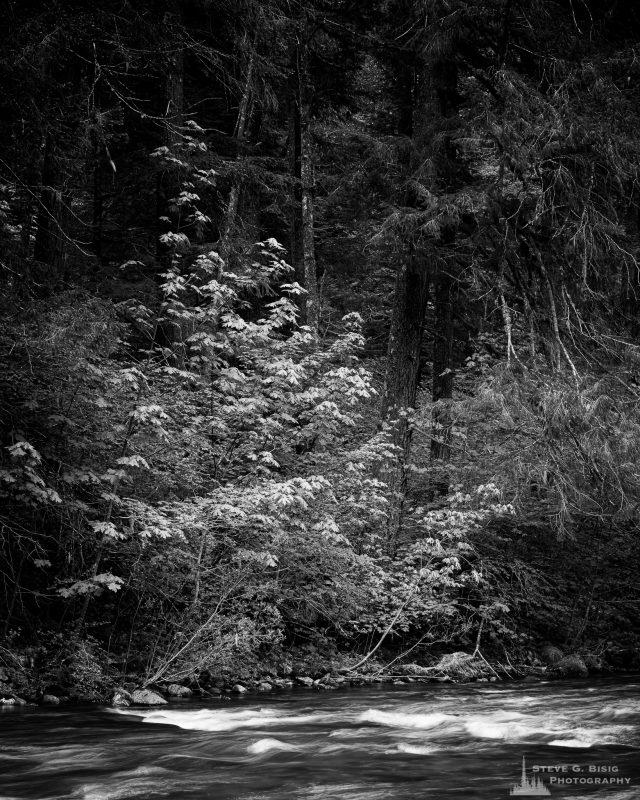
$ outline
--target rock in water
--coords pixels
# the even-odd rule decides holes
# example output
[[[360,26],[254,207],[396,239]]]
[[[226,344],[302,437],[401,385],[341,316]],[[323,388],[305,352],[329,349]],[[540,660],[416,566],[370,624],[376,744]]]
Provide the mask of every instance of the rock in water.
[[[243,694],[248,692],[247,688],[240,684],[236,684],[232,687],[231,691],[238,694]]]
[[[131,694],[123,689],[115,689],[111,699],[111,705],[114,707],[127,707],[130,705],[132,698]]]
[[[563,678],[578,677],[587,677],[589,673],[587,668],[582,658],[578,654],[566,655],[549,669],[556,675]]]
[[[313,686],[314,681],[311,677],[307,676],[301,676],[296,678],[296,684],[304,686],[309,687]]]
[[[155,705],[160,705],[167,704],[167,701],[160,695],[148,689],[140,689],[134,691],[131,696],[133,704],[146,705],[150,706]]]
[[[170,697],[190,697],[193,693],[191,689],[185,686],[178,684],[171,684],[165,689]]]
[[[474,656],[463,652],[454,652],[454,653],[443,655],[435,667],[436,670],[445,673],[446,675],[456,679],[468,680],[484,676],[485,667],[481,662],[474,660]]]
[[[42,705],[60,705],[60,700],[57,696],[49,694],[45,694],[42,699]]]
[[[262,692],[267,692],[272,691],[273,687],[271,683],[266,681],[262,681],[258,686],[258,690]]]
[[[598,655],[591,653],[587,653],[583,656],[583,660],[585,664],[590,673],[595,672],[600,672],[604,670],[605,666],[602,658]]]

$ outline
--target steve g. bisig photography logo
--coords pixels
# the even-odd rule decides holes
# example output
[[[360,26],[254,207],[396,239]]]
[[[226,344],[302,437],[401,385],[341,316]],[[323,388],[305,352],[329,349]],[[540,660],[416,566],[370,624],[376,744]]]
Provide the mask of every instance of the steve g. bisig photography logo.
[[[619,774],[619,769],[616,765],[606,764],[569,764],[533,765],[531,769],[531,776],[528,775],[525,757],[523,755],[520,782],[512,785],[508,795],[515,797],[532,797],[551,796],[550,787],[585,787],[628,786],[631,779]]]

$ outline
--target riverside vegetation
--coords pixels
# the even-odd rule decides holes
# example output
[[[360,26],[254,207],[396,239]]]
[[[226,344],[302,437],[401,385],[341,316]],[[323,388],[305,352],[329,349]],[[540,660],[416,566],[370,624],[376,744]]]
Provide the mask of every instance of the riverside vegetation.
[[[1,22],[0,177],[0,695],[5,701],[114,698],[117,703],[160,701],[158,689],[171,696],[370,682],[496,678],[639,668],[638,580],[640,484],[640,199],[638,9],[609,0],[374,0],[366,5],[338,0],[147,0],[132,4],[56,0],[46,6],[13,3]]]

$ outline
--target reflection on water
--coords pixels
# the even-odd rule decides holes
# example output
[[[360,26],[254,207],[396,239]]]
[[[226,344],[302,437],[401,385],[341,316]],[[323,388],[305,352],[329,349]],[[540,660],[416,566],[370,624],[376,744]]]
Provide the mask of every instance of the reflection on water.
[[[640,797],[640,682],[603,680],[594,682],[486,685],[476,684],[454,687],[423,685],[314,694],[306,692],[201,704],[177,703],[161,709],[127,709],[3,708],[0,720],[0,800],[124,800],[128,798],[222,800],[274,800],[318,798],[324,800],[413,800],[417,798],[484,800],[509,797],[509,790],[519,779],[523,755],[529,764],[547,767],[538,772],[554,797],[576,800],[635,800]]]

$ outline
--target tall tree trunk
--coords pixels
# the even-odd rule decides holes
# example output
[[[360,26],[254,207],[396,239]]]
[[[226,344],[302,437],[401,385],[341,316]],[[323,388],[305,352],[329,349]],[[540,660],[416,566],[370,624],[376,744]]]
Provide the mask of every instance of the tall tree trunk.
[[[234,135],[236,140],[236,162],[240,161],[242,154],[242,149],[250,117],[252,97],[252,88],[255,59],[255,52],[257,44],[258,32],[256,32],[253,47],[250,53],[246,71],[244,91],[239,105],[238,114]],[[228,241],[234,231],[237,216],[242,185],[241,179],[237,176],[233,179],[226,210],[223,228],[222,256],[226,251]],[[245,46],[248,39],[245,34]]]
[[[294,87],[290,126],[291,139],[290,143],[294,185],[299,185],[299,191],[294,193],[294,209],[292,223],[292,252],[297,279],[302,278],[306,290],[305,321],[314,336],[318,336],[320,310],[320,299],[315,251],[314,234],[313,164],[311,147],[310,126],[311,87],[308,66],[308,25],[306,20],[300,20],[297,45],[293,49],[293,81]]]
[[[301,135],[300,112],[297,90],[294,85],[290,99],[288,140],[290,172],[292,180],[292,197],[289,232],[290,238],[290,262],[294,269],[295,278],[298,283],[304,286],[304,268],[303,261],[302,228],[301,149]]]
[[[393,316],[388,347],[387,369],[381,420],[392,425],[392,442],[398,449],[397,460],[384,476],[394,496],[395,506],[388,529],[389,549],[393,553],[399,540],[407,486],[407,475],[411,457],[411,428],[405,415],[406,411],[415,407],[419,377],[419,367],[430,276],[424,247],[418,244],[420,233],[408,233],[412,255],[408,262],[400,265],[396,280]],[[410,166],[412,176],[433,192],[438,188],[442,158],[438,148],[438,134],[443,130],[443,122],[455,107],[456,89],[456,69],[436,60],[417,63],[414,70],[402,69],[399,75],[405,82],[404,97],[413,97],[414,107],[410,116],[405,109],[401,122],[406,128],[410,123],[416,154]],[[433,359],[446,359],[449,366],[452,337],[451,311],[442,303],[450,294],[439,280],[436,287],[436,305],[441,307],[444,339]],[[448,373],[445,381],[438,380],[438,392],[452,386],[452,376]]]
[[[54,283],[64,257],[64,233],[62,225],[63,209],[60,166],[53,135],[50,131],[46,134],[42,175],[42,187],[40,196],[37,226],[34,249],[34,259],[48,265],[52,268],[49,282]]]
[[[181,129],[183,125],[184,95],[184,53],[181,6],[178,0],[166,0],[163,24],[165,31],[168,52],[164,85],[164,100],[163,105],[164,125],[163,144],[172,152],[181,142]],[[179,194],[181,186],[179,167],[170,164],[158,175],[157,188],[157,213],[158,223],[157,258],[161,273],[170,267],[173,248],[160,240],[162,235],[171,231],[177,233],[180,227],[179,214],[171,204],[171,200]]]
[[[398,105],[398,135],[405,136],[411,138],[413,134],[414,102],[415,77],[415,66],[409,58],[405,58],[400,61],[397,67],[396,78],[396,93]]]
[[[457,282],[451,271],[451,264],[441,264],[434,275],[434,308],[432,400],[434,404],[432,419],[432,437],[430,450],[432,473],[430,491],[431,497],[448,495],[450,479],[445,466],[450,461],[452,428],[451,407],[454,386],[453,355],[454,325],[453,305]],[[425,99],[420,129],[421,143],[430,153],[432,178],[435,188],[443,183],[447,185],[456,173],[456,152],[451,142],[449,119],[457,114],[459,101],[457,88],[458,76],[455,60],[443,56],[426,64]],[[455,245],[456,231],[453,227],[442,232],[437,246],[443,248],[450,248]]]
[[[407,413],[415,407],[420,369],[420,360],[430,277],[428,265],[411,253],[397,270],[394,298],[394,306],[388,345],[387,365],[381,412],[382,419],[390,428],[392,444],[397,448],[397,453],[392,463],[386,466],[380,477],[386,481],[394,499],[388,524],[387,546],[391,555],[397,550],[407,484],[407,468],[410,461],[412,426]]]
[[[303,249],[304,283],[307,292],[306,299],[306,324],[317,338],[319,326],[320,302],[314,240],[313,170],[310,148],[308,107],[303,107],[301,117],[301,160],[302,206],[302,243]]]
[[[101,142],[96,134],[93,151],[93,192],[92,215],[92,241],[93,249],[98,261],[102,261],[103,251],[103,215],[104,211],[103,192],[103,168],[101,156]]]
[[[30,259],[34,218],[34,212],[37,213],[35,206],[36,195],[35,192],[35,187],[41,183],[41,179],[37,164],[31,163],[24,165],[24,182],[21,188],[21,200],[19,208],[19,220],[21,229],[20,236],[20,257],[26,262]]]
[[[434,320],[432,396],[434,407],[432,419],[431,457],[432,467],[432,478],[431,487],[433,495],[447,495],[449,490],[449,477],[444,466],[450,460],[451,452],[451,402],[454,384],[453,359],[453,293],[456,287],[453,278],[444,269],[440,269],[435,278],[434,303],[435,307]]]

